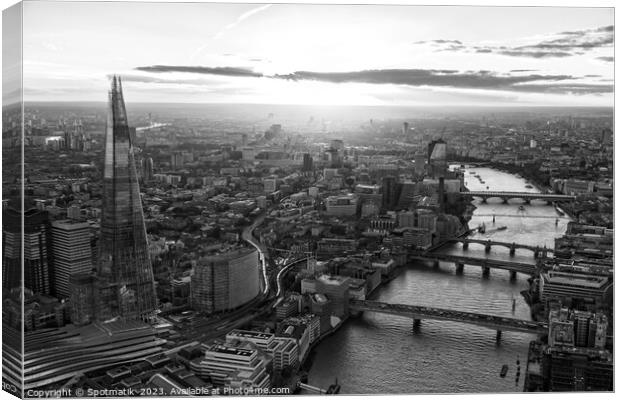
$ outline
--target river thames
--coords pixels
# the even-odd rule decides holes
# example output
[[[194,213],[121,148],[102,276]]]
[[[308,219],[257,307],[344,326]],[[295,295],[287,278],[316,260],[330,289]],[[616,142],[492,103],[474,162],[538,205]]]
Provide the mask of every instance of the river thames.
[[[326,387],[337,378],[343,394],[518,392],[523,391],[528,344],[536,335],[504,331],[500,342],[495,341],[495,331],[486,328],[454,322],[423,320],[419,332],[412,332],[412,319],[366,312],[362,316],[350,319],[340,329],[317,346],[313,365],[309,373],[309,384]],[[492,270],[488,279],[483,278],[480,267],[466,265],[463,275],[456,275],[454,264],[442,262],[437,270],[425,263],[412,263],[397,278],[376,290],[372,298],[379,301],[437,307],[531,320],[529,308],[519,292],[528,288],[527,276],[519,274],[516,281],[510,281],[508,271]],[[535,201],[519,210],[520,200],[512,200],[506,205],[498,199],[491,199],[485,204],[475,199],[476,209],[469,224],[471,229],[485,223],[486,233],[477,233],[471,237],[552,247],[555,238],[564,234],[569,218],[559,216],[552,205]],[[468,168],[465,173],[465,182],[468,190],[521,191],[537,192],[536,188],[526,187],[529,183],[520,177],[488,168]],[[511,257],[507,248],[496,246],[487,254],[482,245],[470,244],[469,250],[462,250],[460,243],[443,247],[444,252],[496,259],[510,259],[516,261],[533,260],[533,252],[523,249],[519,250]],[[521,378],[516,380],[516,359],[521,359]],[[505,379],[499,376],[503,364],[510,366]],[[512,304],[514,298],[517,303],[513,312]]]

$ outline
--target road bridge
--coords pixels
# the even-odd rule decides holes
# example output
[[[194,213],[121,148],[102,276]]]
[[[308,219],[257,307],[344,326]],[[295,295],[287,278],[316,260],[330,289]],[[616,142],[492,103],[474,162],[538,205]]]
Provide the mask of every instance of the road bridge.
[[[481,266],[483,271],[483,276],[488,276],[491,268],[511,271],[511,279],[516,278],[516,273],[521,273],[530,275],[534,275],[536,271],[536,263],[527,263],[512,261],[488,259],[489,258],[480,258],[438,253],[420,252],[410,252],[407,254],[408,260],[432,261],[437,264],[442,261],[455,263],[457,269],[457,273],[462,273],[465,264],[470,265]]]
[[[438,308],[401,304],[393,304],[375,301],[365,300],[357,300],[351,299],[349,302],[349,309],[355,311],[364,311],[409,317],[413,319],[413,325],[414,329],[419,328],[422,319],[441,320],[459,322],[476,325],[495,330],[497,339],[500,340],[502,331],[510,331],[539,334],[545,334],[548,330],[548,325],[544,323],[491,315]]]
[[[576,196],[553,194],[529,192],[518,192],[496,191],[465,191],[460,193],[461,196],[471,198],[480,198],[484,202],[491,198],[497,198],[502,199],[505,204],[511,199],[520,199],[528,203],[532,200],[543,200],[549,203],[556,201],[575,201]]]
[[[484,245],[487,253],[491,251],[492,246],[500,246],[508,248],[510,251],[510,255],[514,255],[517,249],[526,249],[533,252],[535,258],[541,257],[546,258],[549,253],[554,251],[545,247],[522,244],[498,241],[487,239],[488,240],[459,237],[447,239],[447,242],[455,242],[462,243],[463,250],[467,250],[470,243]]]
[[[476,213],[476,217],[498,217],[521,218],[525,217],[529,219],[561,219],[561,216],[557,215],[539,215],[523,214],[523,212],[516,212],[514,213]]]

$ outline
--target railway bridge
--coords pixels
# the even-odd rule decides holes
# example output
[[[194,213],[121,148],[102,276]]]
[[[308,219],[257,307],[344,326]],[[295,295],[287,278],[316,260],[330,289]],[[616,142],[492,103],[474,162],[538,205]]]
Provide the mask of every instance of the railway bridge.
[[[555,201],[561,202],[566,201],[574,201],[577,197],[569,195],[551,194],[546,193],[524,192],[493,191],[492,191],[467,191],[459,193],[461,196],[471,198],[480,198],[484,202],[491,198],[500,198],[505,204],[511,199],[520,199],[529,204],[533,200],[543,200],[550,204]]]
[[[425,261],[433,261],[437,267],[440,262],[451,262],[455,264],[457,273],[463,273],[464,264],[478,266],[482,267],[483,276],[488,276],[490,273],[490,269],[498,269],[511,271],[511,279],[516,279],[516,274],[521,273],[529,275],[534,275],[537,269],[536,262],[528,263],[513,261],[489,259],[448,254],[429,252],[422,252],[412,251],[407,254],[408,261],[414,260]]]
[[[349,304],[349,310],[365,312],[364,311],[409,317],[413,319],[413,329],[419,329],[422,319],[441,320],[460,322],[485,327],[496,331],[496,339],[499,340],[503,331],[510,331],[540,334],[546,333],[549,327],[545,323],[491,315],[438,308],[401,304],[393,304],[375,301],[350,299]]]

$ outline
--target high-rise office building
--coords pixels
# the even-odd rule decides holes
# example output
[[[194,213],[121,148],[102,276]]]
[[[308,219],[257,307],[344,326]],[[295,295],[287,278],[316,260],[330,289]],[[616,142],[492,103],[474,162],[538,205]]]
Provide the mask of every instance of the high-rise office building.
[[[157,307],[152,269],[148,246],[134,156],[134,149],[128,124],[121,84],[120,77],[113,77],[109,100],[105,145],[105,159],[103,183],[103,200],[96,285],[95,318],[104,320],[118,316],[130,319],[142,319],[148,317]]]
[[[150,157],[146,157],[148,158],[144,158],[143,163],[144,165],[142,171],[143,169],[143,177],[144,181],[148,182],[153,180],[154,174],[154,166],[153,159]]]
[[[91,250],[90,225],[86,222],[79,222],[71,220],[63,220],[52,222],[52,252],[54,260],[54,279],[56,296],[60,298],[69,298],[71,294],[70,285],[70,277],[79,274],[86,274],[90,273],[92,269]]]
[[[303,170],[304,172],[308,172],[313,170],[313,159],[311,155],[312,154],[306,153],[303,156]]]
[[[23,214],[23,220],[21,213],[11,208],[7,208],[3,214],[3,233],[2,238],[3,262],[3,290],[7,292],[13,288],[18,288],[22,286],[22,255],[23,257],[23,286],[38,294],[52,294],[53,290],[52,284],[53,276],[50,249],[50,229],[48,212],[36,209],[30,209]],[[23,222],[23,249],[22,246],[22,235],[21,228]]]
[[[588,342],[588,338],[590,317],[590,313],[576,310],[574,313],[574,319],[575,323],[574,327],[575,333],[575,345],[579,347],[587,347]]]
[[[95,310],[95,292],[96,278],[94,274],[77,274],[69,276],[71,311],[71,321],[76,326],[89,324],[96,319]]]
[[[447,169],[447,146],[446,142],[440,139],[441,140],[432,141],[428,146],[427,161],[430,168],[430,172],[433,177],[445,176]]]
[[[441,213],[445,213],[445,181],[443,176],[440,176],[439,178],[438,193],[437,191],[439,206],[439,212]]]
[[[199,259],[191,277],[191,304],[194,309],[208,313],[233,309],[248,302],[257,296],[260,291],[260,271],[258,254],[256,250],[245,248],[240,249],[217,255],[203,257]]]
[[[392,176],[385,176],[382,181],[383,185],[382,186],[383,195],[382,204],[384,209],[391,209],[395,207],[398,200],[398,183],[396,177]]]
[[[330,148],[334,149],[338,151],[344,151],[345,147],[344,146],[344,142],[340,139],[333,139],[330,144]]]
[[[601,134],[600,141],[602,145],[609,145],[613,144],[613,132],[612,130],[608,128],[604,128],[601,132]]]
[[[24,287],[31,289],[34,293],[49,294],[53,293],[52,281],[53,279],[53,269],[51,264],[50,249],[50,226],[49,217],[47,212],[32,209],[25,212],[24,219]]]
[[[21,251],[21,239],[22,221],[21,214],[16,210],[7,206],[3,211],[2,224],[2,289],[3,293],[9,293],[10,289],[16,288],[20,288],[22,284]]]
[[[180,151],[176,151],[171,154],[171,159],[170,163],[171,169],[175,170],[180,169],[183,165],[183,155]]]
[[[542,354],[542,367],[544,379],[543,390],[548,391],[613,391],[613,354],[607,350],[594,349],[565,346],[556,346],[548,349]]]
[[[342,168],[343,164],[344,144],[342,140],[336,139],[331,141],[330,147],[328,148],[326,152],[328,155],[331,168]]]
[[[74,120],[72,129],[65,125],[65,146],[67,150],[76,150],[83,151],[84,142],[85,138],[84,131],[81,120]]]

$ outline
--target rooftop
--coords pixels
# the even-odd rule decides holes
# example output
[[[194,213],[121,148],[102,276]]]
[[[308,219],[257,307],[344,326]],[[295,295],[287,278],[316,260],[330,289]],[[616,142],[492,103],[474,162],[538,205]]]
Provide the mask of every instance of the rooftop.
[[[208,352],[220,353],[224,354],[233,355],[246,356],[251,356],[256,351],[252,350],[244,349],[222,345],[216,345],[210,348],[209,348]]]
[[[266,333],[255,331],[241,330],[235,329],[228,333],[228,335],[233,336],[252,338],[261,339],[269,339],[269,338],[274,336],[274,335],[270,333]]]
[[[347,282],[349,278],[347,277],[336,275],[322,275],[317,278],[318,281],[330,285],[341,285],[347,283]]]
[[[83,229],[85,228],[90,229],[90,223],[86,222],[67,219],[65,220],[52,221],[52,227],[56,227],[67,230],[74,230]]]
[[[543,274],[547,281],[551,283],[575,286],[587,287],[596,289],[601,288],[606,285],[609,280],[606,276],[597,276],[555,271],[549,271]]]

